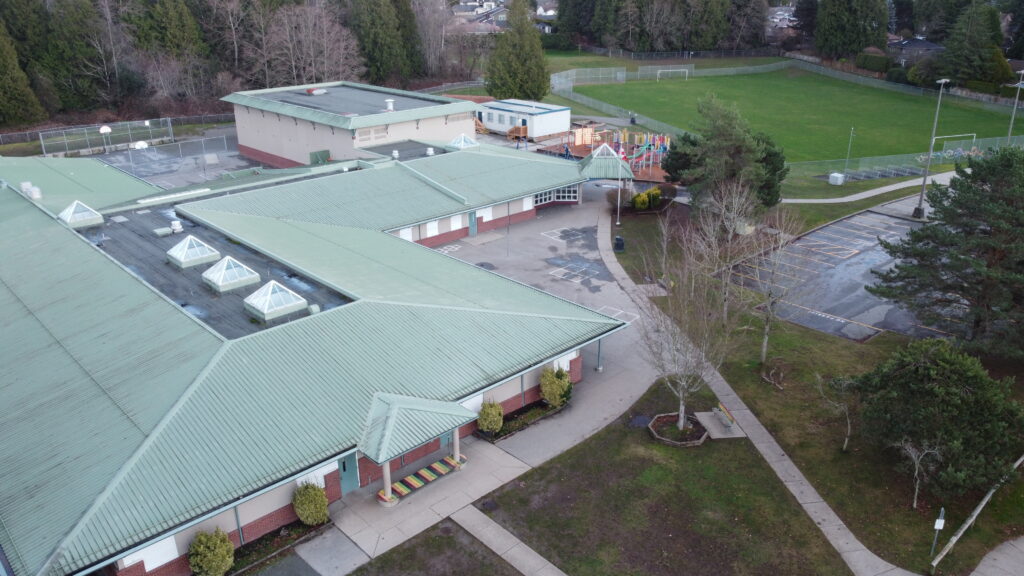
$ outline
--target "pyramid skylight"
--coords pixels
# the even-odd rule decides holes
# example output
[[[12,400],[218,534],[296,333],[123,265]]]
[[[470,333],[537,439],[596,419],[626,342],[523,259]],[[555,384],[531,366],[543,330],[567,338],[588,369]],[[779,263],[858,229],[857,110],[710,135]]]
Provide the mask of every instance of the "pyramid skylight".
[[[101,214],[81,202],[76,200],[61,212],[58,216],[58,218],[73,228],[79,228],[98,225],[102,224],[104,220]]]
[[[182,269],[216,261],[220,258],[220,253],[216,250],[195,236],[189,235],[166,252],[168,261]]]
[[[271,280],[244,300],[245,310],[256,318],[266,322],[301,310],[307,307],[307,301],[297,294],[276,281]]]
[[[203,273],[203,281],[219,294],[260,282],[260,275],[231,256],[226,256]]]
[[[450,146],[458,149],[462,149],[470,147],[478,146],[478,143],[473,139],[463,133],[450,142]]]

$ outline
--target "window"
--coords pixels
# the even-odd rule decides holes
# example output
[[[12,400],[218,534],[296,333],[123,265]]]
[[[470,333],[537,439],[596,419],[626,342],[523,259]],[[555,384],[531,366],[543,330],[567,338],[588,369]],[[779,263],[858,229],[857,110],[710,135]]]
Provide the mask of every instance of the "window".
[[[381,140],[386,138],[388,134],[388,130],[387,126],[379,126],[373,128],[373,140]]]
[[[498,124],[503,125],[505,122],[505,115],[503,114],[499,114],[498,117]]]
[[[370,129],[359,129],[356,133],[358,143],[363,144],[371,142],[372,132]]]
[[[579,200],[579,185],[574,185],[572,186],[559,188],[554,190],[555,201],[562,202],[575,202]]]
[[[487,122],[493,122],[494,120],[494,116],[493,112],[488,112],[487,115]]]
[[[534,205],[537,206],[548,203],[552,202],[554,199],[554,190],[549,190],[534,195]]]

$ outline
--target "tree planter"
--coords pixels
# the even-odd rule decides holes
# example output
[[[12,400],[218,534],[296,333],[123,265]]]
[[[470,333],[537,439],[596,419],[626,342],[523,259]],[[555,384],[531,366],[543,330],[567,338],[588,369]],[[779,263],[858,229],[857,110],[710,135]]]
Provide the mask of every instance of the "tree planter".
[[[675,427],[678,422],[679,413],[668,413],[666,414],[659,414],[654,417],[647,426],[650,433],[655,440],[667,445],[677,447],[691,447],[700,446],[707,439],[709,435],[706,429],[694,418],[688,418],[692,426],[693,439],[685,440],[677,440],[669,438],[658,432],[658,430],[666,426],[670,426]]]
[[[503,439],[510,437],[527,428],[537,422],[560,412],[566,408],[569,404],[564,404],[560,407],[556,408],[552,408],[545,401],[541,400],[513,412],[506,416],[506,425],[503,425],[502,429],[495,433],[490,433],[477,430],[475,433],[476,436],[493,444]],[[529,419],[524,425],[516,426],[513,430],[506,432],[509,423],[517,420],[522,417],[539,408],[546,409],[541,415]]]

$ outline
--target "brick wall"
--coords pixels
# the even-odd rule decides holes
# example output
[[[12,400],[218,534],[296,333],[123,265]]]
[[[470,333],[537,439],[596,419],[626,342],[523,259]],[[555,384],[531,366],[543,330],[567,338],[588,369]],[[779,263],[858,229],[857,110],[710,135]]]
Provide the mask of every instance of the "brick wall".
[[[417,243],[431,248],[455,241],[468,236],[469,229],[465,227],[457,230],[442,233],[435,236],[419,239]]]
[[[325,490],[329,504],[341,498],[340,471],[336,470],[324,476]]]
[[[358,467],[359,467],[360,487],[366,486],[378,480],[382,479],[383,475],[382,467],[365,457],[360,457]],[[434,439],[434,440],[410,451],[405,454],[405,462],[410,463],[424,457],[440,448],[440,439]],[[401,458],[394,458],[390,463],[392,474],[402,466],[401,462]],[[399,480],[393,476],[392,481]]]
[[[515,224],[532,219],[536,216],[536,208],[512,214],[510,218],[504,216],[498,217],[485,223],[482,218],[477,217],[477,232],[481,233],[492,230],[505,227],[511,224]]]
[[[290,503],[262,517],[257,520],[243,526],[242,531],[247,542],[254,540],[276,529],[298,520],[293,508]]]
[[[569,377],[571,382],[574,384],[579,383],[582,379],[582,352],[578,356],[570,361]]]
[[[192,572],[189,565],[187,551],[186,553],[171,561],[147,572],[145,568],[144,562],[139,562],[118,571],[116,563],[107,566],[102,572],[108,576],[190,576]],[[227,534],[236,548],[240,545],[240,542],[237,531],[232,531]]]

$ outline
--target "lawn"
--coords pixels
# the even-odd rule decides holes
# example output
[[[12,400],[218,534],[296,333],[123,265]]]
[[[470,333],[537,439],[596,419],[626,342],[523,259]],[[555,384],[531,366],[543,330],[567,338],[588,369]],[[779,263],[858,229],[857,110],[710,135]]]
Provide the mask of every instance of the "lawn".
[[[721,370],[725,378],[753,410],[811,482],[866,546],[887,560],[908,569],[925,572],[933,533],[930,529],[940,506],[946,507],[947,529],[942,534],[941,547],[979,501],[980,494],[957,500],[940,501],[926,493],[919,511],[909,510],[912,491],[911,478],[896,469],[899,463],[893,454],[868,444],[856,429],[848,454],[840,451],[845,429],[844,419],[825,408],[813,383],[815,373],[826,376],[864,372],[908,341],[906,337],[886,332],[862,344],[786,323],[775,325],[769,354],[784,366],[785,390],[777,390],[760,380],[758,365],[760,339],[757,321],[751,321],[751,329],[737,333],[737,347]],[[985,553],[1004,541],[1024,534],[1024,480],[1019,479],[1000,490],[976,522],[940,566],[940,574],[969,574]],[[623,215],[623,226],[617,233],[627,238],[627,252],[619,255],[620,262],[635,279],[638,257],[648,246],[656,246],[658,234],[654,217]],[[808,227],[893,199],[917,192],[915,187],[852,203],[817,205],[794,205],[808,220]],[[1021,368],[1019,364],[983,359],[994,375],[1020,377]],[[1017,397],[1024,397],[1024,386],[1017,384]]]
[[[748,575],[849,574],[841,559],[752,446],[746,439],[707,442],[698,448],[673,448],[652,441],[645,427],[628,427],[633,416],[669,412],[676,406],[675,397],[662,386],[656,385],[620,419],[574,448],[479,501],[476,505],[567,574],[592,576],[611,575],[743,574]],[[715,401],[708,391],[690,404],[706,409]]]
[[[554,73],[577,68],[590,68],[623,67],[630,71],[634,71],[641,66],[692,64],[698,69],[707,68],[730,68],[744,66],[754,66],[767,64],[783,60],[781,57],[754,57],[675,59],[653,60],[635,60],[627,58],[609,57],[583,51],[567,50],[569,51],[547,50],[545,56],[549,72]]]
[[[578,92],[685,129],[695,126],[698,119],[696,99],[713,92],[723,101],[734,103],[755,130],[767,132],[784,148],[788,162],[846,158],[850,127],[856,128],[852,158],[922,152],[928,149],[929,131],[933,121],[936,103],[934,98],[897,93],[843,81],[795,69],[763,74],[694,78],[687,80],[649,81],[610,85],[577,86]],[[938,135],[976,133],[979,138],[1006,135],[1009,119],[1007,115],[982,109],[974,105],[946,100],[942,106]],[[1024,126],[1018,125],[1015,133],[1024,134]]]
[[[906,197],[920,192],[920,186],[909,187],[860,200],[850,202],[831,204],[792,204],[786,206],[797,211],[804,222],[804,230],[809,230],[830,222],[875,206],[881,204]]]
[[[463,575],[498,576],[517,576],[521,573],[450,519],[445,519],[435,526],[392,549],[351,573],[354,576],[459,576]]]

